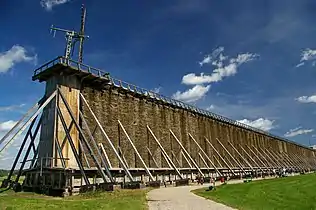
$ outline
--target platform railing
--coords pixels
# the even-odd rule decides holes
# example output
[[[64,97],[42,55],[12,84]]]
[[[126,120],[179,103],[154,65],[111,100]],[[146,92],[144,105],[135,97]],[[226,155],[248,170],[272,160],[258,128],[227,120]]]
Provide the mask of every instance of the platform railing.
[[[68,66],[70,66],[77,69],[77,70],[90,73],[96,76],[103,77],[105,77],[110,74],[106,72],[105,72],[100,69],[92,67],[88,65],[69,59],[66,58],[62,56],[58,56],[58,57],[46,63],[35,70],[33,76],[35,76],[57,64],[62,64]]]
[[[117,87],[151,98],[155,100],[162,101],[169,104],[197,113],[204,115],[223,122],[233,125],[248,129],[249,130],[258,133],[287,142],[289,142],[299,146],[302,146],[306,148],[310,148],[279,136],[274,135],[268,132],[250,126],[217,114],[211,112],[194,106],[172,98],[167,97],[153,91],[145,89],[130,83],[111,77],[108,73],[101,70],[79,62],[74,60],[68,59],[62,56],[60,56],[55,59],[43,65],[34,71],[34,77],[49,68],[57,64],[61,64],[75,68],[80,71],[87,72],[99,77],[107,78],[111,84]]]

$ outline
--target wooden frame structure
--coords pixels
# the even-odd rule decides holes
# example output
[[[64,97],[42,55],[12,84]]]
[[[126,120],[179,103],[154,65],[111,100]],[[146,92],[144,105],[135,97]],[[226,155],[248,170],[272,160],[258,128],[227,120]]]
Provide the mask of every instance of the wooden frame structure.
[[[229,177],[240,178],[250,175],[254,176],[267,175],[284,168],[297,172],[307,171],[316,169],[316,157],[307,157],[284,151],[278,152],[265,145],[242,144],[231,139],[233,136],[213,137],[212,133],[203,137],[195,135],[189,131],[185,133],[188,140],[193,143],[190,148],[183,137],[177,136],[172,128],[168,128],[163,131],[169,133],[170,147],[162,143],[158,133],[147,124],[141,128],[146,130],[147,136],[147,145],[139,146],[130,134],[131,130],[125,129],[130,125],[124,124],[119,118],[116,123],[118,137],[121,142],[125,138],[128,146],[122,147],[109,137],[107,128],[101,123],[100,116],[95,114],[87,99],[79,91],[78,98],[80,106],[84,105],[92,117],[88,120],[81,109],[75,114],[62,88],[58,87],[51,94],[43,98],[26,113],[22,118],[0,141],[0,153],[4,151],[24,130],[28,128],[23,141],[11,168],[8,178],[2,182],[2,187],[13,187],[16,191],[25,190],[37,191],[48,194],[58,192],[65,195],[96,189],[113,190],[115,185],[127,186],[146,184],[150,186],[160,186],[161,182],[177,183],[175,185],[188,184],[189,180],[193,181],[198,177],[202,177],[206,180],[213,178]],[[54,113],[55,129],[53,139],[53,153],[39,154],[47,145],[42,139],[35,143],[46,116],[40,115],[51,103],[56,104],[50,112]],[[88,68],[88,74],[80,69],[84,64],[77,64],[79,68],[74,71],[66,70],[63,74],[73,75],[80,74],[80,76],[99,83],[105,82],[109,85],[126,90],[122,83],[117,87],[113,79],[98,71],[98,77],[91,75],[92,69]],[[90,126],[93,121],[102,139],[96,137]],[[38,79],[43,79],[51,77],[42,70],[37,70],[42,76],[34,76]],[[168,99],[146,92],[147,96],[168,102]],[[11,181],[12,175],[21,159],[20,165],[16,179]],[[135,164],[130,164],[127,155],[133,158]],[[25,179],[22,185],[18,181],[23,174]],[[75,166],[68,166],[71,158]],[[62,61],[69,67],[70,60]],[[49,67],[56,69],[60,63]],[[78,135],[78,142],[74,138],[74,133]],[[119,162],[119,167],[114,164],[114,160]],[[144,151],[148,153],[147,157],[143,157]],[[131,89],[132,85],[128,85],[127,91]],[[60,131],[64,134],[60,140]],[[139,92],[135,86],[135,94]],[[64,152],[68,147],[70,152]]]

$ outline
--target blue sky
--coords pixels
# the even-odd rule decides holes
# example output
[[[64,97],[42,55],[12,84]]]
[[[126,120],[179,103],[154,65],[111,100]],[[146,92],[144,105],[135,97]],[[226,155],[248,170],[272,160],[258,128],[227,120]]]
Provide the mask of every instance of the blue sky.
[[[57,33],[54,39],[49,32],[49,27],[53,24],[59,27],[78,30],[80,22],[80,6],[83,2],[87,8],[86,34],[91,37],[85,42],[84,63],[103,69],[116,77],[152,90],[158,90],[162,94],[182,100],[211,111],[288,138],[302,144],[316,144],[314,120],[316,116],[316,86],[315,82],[316,72],[316,33],[315,16],[316,2],[309,0],[278,0],[253,1],[247,0],[233,1],[224,0],[220,1],[198,0],[150,1],[52,0],[13,0],[0,2],[0,21],[1,25],[0,44],[0,137],[43,95],[45,84],[31,81],[33,70],[40,65],[64,53],[65,40],[62,33]],[[9,149],[6,156],[12,158],[18,146]],[[4,165],[1,159],[0,168]]]

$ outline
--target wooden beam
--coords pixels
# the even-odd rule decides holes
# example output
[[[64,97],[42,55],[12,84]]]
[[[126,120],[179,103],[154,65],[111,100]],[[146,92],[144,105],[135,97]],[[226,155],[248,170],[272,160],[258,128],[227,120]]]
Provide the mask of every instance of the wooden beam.
[[[128,140],[135,152],[142,164],[145,170],[152,181],[154,181],[154,178],[146,165],[138,151],[135,146],[133,142],[130,138],[121,122],[118,120],[119,125],[123,131]]]
[[[101,132],[107,141],[113,151],[121,164],[122,165],[124,170],[126,174],[129,178],[131,182],[134,182],[134,179],[129,171],[127,167],[124,163],[124,162],[118,153],[115,147],[109,138],[99,121],[92,110],[84,97],[81,93],[79,93],[83,102],[85,103],[88,109],[92,115],[97,124],[101,131]]]
[[[178,139],[172,131],[173,130],[169,129],[170,132],[181,148],[183,152],[184,150],[185,155],[187,155],[187,156],[198,171],[201,175],[203,178],[204,176],[204,175],[200,169],[200,168],[190,155]]]
[[[180,178],[180,179],[184,179],[183,178],[180,172],[176,166],[175,165],[170,158],[167,153],[162,146],[159,141],[154,134],[148,125],[147,124],[147,128],[156,142],[160,148],[162,152],[162,153],[169,162],[170,163],[172,167],[176,172]]]

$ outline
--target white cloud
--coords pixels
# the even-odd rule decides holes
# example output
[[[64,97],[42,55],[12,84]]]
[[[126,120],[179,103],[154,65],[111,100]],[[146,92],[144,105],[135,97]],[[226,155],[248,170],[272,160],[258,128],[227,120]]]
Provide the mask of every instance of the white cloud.
[[[0,107],[0,111],[13,111],[17,109],[21,108],[25,106],[25,104],[19,104],[21,105],[16,105],[6,106]]]
[[[41,0],[40,3],[42,7],[49,11],[51,11],[53,7],[59,5],[64,4],[71,1],[72,0]]]
[[[302,50],[301,56],[300,63],[296,65],[297,68],[303,66],[305,63],[305,61],[313,61],[312,64],[312,66],[315,66],[316,62],[315,64],[316,56],[316,50],[313,50],[309,48]]]
[[[316,50],[313,50],[308,48],[304,50],[303,50],[301,54],[301,61],[300,59],[301,63],[303,61],[315,60],[316,58]]]
[[[210,111],[215,109],[215,106],[213,105],[211,105],[205,109],[208,111]]]
[[[194,102],[200,99],[204,96],[205,96],[208,91],[209,91],[210,87],[210,85],[206,86],[201,85],[197,85],[192,88],[187,90],[187,91],[180,93],[182,92],[178,91],[174,94],[173,94],[172,98],[186,102]]]
[[[163,87],[159,87],[155,88],[152,90],[153,92],[159,94],[157,93],[161,93],[160,92],[162,88]]]
[[[205,73],[201,73],[200,75],[197,75],[193,73],[189,73],[189,74],[183,76],[182,81],[183,84],[190,85],[199,85],[207,83],[219,82],[220,81],[225,77],[227,77],[232,76],[236,74],[239,66],[243,64],[253,60],[257,58],[259,56],[256,54],[248,53],[240,54],[235,58],[228,59],[228,56],[224,56],[222,52],[223,52],[224,48],[223,47],[219,48],[218,48],[210,54],[204,57],[204,59],[198,63],[202,66],[206,64],[210,64],[211,62],[211,65],[216,67],[213,71],[211,75],[205,75]]]
[[[0,131],[8,131],[18,122],[10,120],[5,122],[0,123]]]
[[[291,129],[283,135],[286,137],[293,137],[299,135],[305,134],[315,131],[312,129],[301,129],[301,127],[296,127],[298,128]]]
[[[298,64],[297,63],[296,68],[298,68],[304,65],[305,63],[306,62],[302,62]]]
[[[244,120],[238,120],[238,122],[248,125],[255,128],[262,129],[260,130],[268,131],[274,128],[275,126],[273,125],[274,121],[267,119],[261,118],[259,118],[255,120],[242,119]]]
[[[200,66],[204,66],[202,65],[208,64],[210,63],[224,51],[224,47],[219,47],[215,49],[215,51],[214,49],[212,53],[205,56],[201,62],[199,62]]]
[[[302,96],[295,99],[296,100],[301,103],[316,103],[316,95],[311,95],[313,96]]]
[[[27,50],[23,47],[18,45],[14,45],[11,49],[5,52],[1,53],[0,54],[0,73],[4,73],[11,69],[16,63],[24,62],[28,62],[35,61],[36,63],[37,56],[28,56],[27,54]]]

